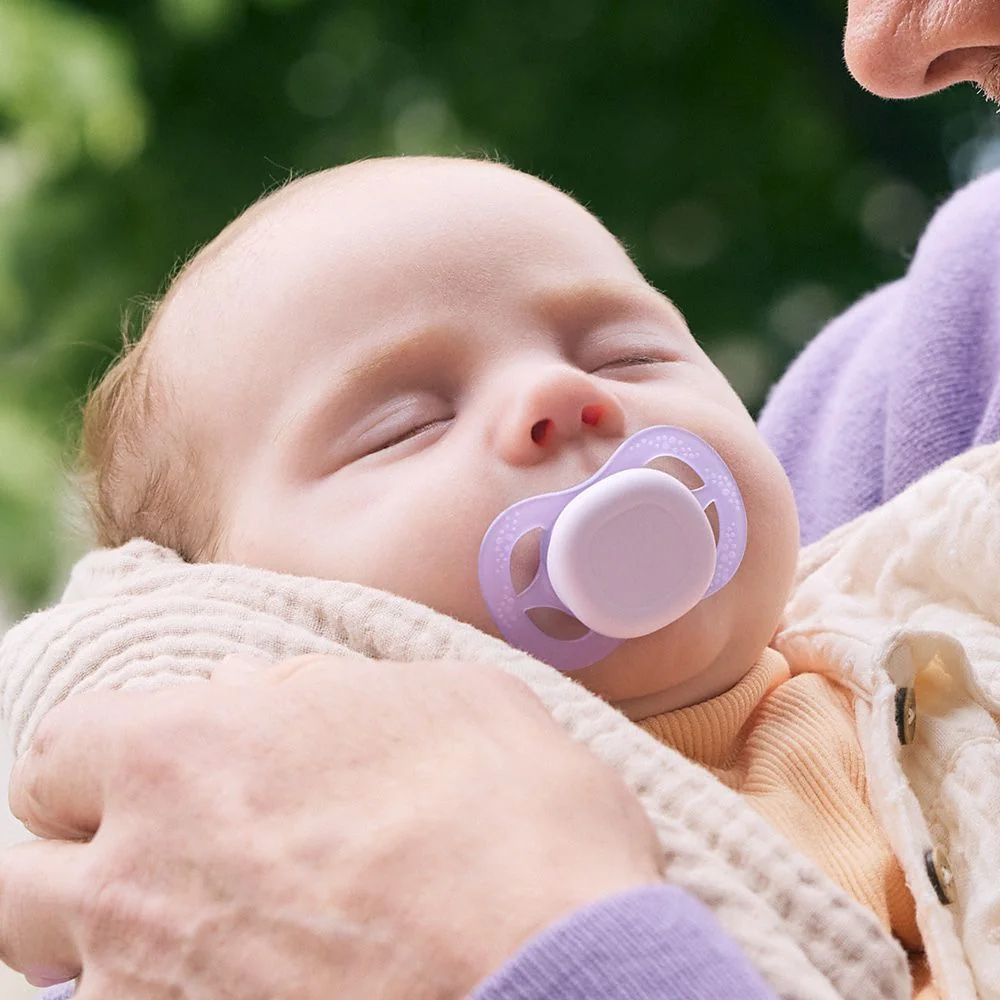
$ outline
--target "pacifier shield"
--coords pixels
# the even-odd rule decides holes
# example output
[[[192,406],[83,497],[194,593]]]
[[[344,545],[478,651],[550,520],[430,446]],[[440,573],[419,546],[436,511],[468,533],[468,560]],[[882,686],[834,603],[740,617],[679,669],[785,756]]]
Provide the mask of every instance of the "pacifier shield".
[[[727,584],[736,573],[745,552],[747,536],[746,516],[740,489],[721,456],[697,435],[683,428],[661,425],[643,429],[625,440],[598,471],[581,483],[561,491],[524,498],[501,512],[486,531],[479,552],[479,580],[484,601],[502,636],[511,644],[564,671],[574,671],[607,657],[623,639],[648,634],[669,624]],[[534,579],[525,587],[514,587],[510,559],[519,539],[539,530],[539,567]],[[540,629],[530,617],[536,609],[554,609],[579,620],[589,631],[579,638],[559,638]],[[703,485],[690,488],[666,472],[645,467],[659,458],[676,459],[693,469]],[[713,507],[718,523],[718,540],[706,512]]]
[[[705,594],[715,570],[715,539],[706,515],[690,490],[670,475],[644,468],[622,471],[596,483],[570,500],[553,525],[545,559],[548,577],[557,596],[575,617],[595,632],[617,639],[631,638],[649,634],[673,622],[695,606]]]

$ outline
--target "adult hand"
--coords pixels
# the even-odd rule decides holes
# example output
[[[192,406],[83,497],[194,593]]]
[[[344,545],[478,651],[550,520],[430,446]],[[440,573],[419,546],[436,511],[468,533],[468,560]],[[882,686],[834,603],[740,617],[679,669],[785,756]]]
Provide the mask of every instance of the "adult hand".
[[[658,877],[658,851],[650,823],[620,778],[562,733],[526,686],[492,668],[453,663],[402,664],[307,656],[254,672],[231,662],[216,672],[215,682],[148,694],[111,692],[73,697],[49,714],[11,779],[11,809],[32,831],[48,840],[15,846],[0,859],[0,958],[42,983],[82,974],[77,999],[283,1000],[339,996],[445,1000],[464,996],[534,933],[581,905]]]

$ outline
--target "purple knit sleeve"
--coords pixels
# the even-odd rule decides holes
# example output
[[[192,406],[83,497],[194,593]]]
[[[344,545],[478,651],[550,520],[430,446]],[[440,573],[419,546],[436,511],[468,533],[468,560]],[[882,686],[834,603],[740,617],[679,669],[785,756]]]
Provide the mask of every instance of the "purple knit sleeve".
[[[1000,439],[1000,171],[976,180],[945,203],[928,226],[904,278],[868,296],[826,327],[795,361],[772,392],[758,422],[761,430],[785,467],[796,494],[804,543],[810,542],[895,495],[930,470],[971,447]]]
[[[70,1000],[74,996],[75,986],[73,982],[69,982],[48,988],[39,995],[38,1000]]]
[[[534,937],[498,971],[475,990],[468,1000],[666,1000],[776,1000],[775,996],[703,905],[676,887],[651,885],[616,895],[575,912]],[[37,1000],[71,1000],[73,983],[46,989]]]
[[[498,971],[476,989],[468,1000],[689,1000],[776,1000],[772,992],[704,906],[676,887],[654,886],[624,892],[580,910],[535,936]]]
[[[624,892],[577,911],[534,937],[507,963],[474,991],[468,1000],[666,1000],[777,1000],[772,992],[704,906],[674,886],[651,886]],[[37,1000],[71,1000],[74,987],[69,983],[45,990]]]

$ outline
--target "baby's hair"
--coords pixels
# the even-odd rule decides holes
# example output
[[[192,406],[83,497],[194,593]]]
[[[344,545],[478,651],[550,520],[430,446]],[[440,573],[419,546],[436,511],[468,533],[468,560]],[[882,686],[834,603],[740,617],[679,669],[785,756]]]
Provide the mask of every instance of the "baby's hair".
[[[157,322],[175,289],[193,270],[208,263],[236,238],[254,210],[301,179],[292,173],[269,187],[212,240],[178,262],[167,282],[167,291],[161,298],[148,300],[123,318],[121,352],[90,392],[84,404],[76,470],[98,545],[113,547],[141,537],[172,549],[189,562],[212,560],[219,548],[218,523],[198,453],[185,431],[184,418],[168,382],[154,360]]]
[[[140,536],[172,549],[190,562],[208,558],[215,546],[214,519],[196,492],[203,478],[196,474],[197,457],[182,431],[180,414],[172,403],[171,391],[157,371],[151,356],[160,301],[152,300],[141,309],[140,336],[134,336],[132,316],[126,313],[122,328],[123,350],[88,395],[84,406],[77,469],[98,545],[115,547]]]

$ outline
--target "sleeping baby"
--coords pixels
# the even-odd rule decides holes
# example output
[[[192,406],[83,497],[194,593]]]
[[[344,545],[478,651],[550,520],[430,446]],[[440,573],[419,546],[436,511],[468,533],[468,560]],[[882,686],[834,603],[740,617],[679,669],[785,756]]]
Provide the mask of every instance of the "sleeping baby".
[[[646,282],[621,244],[579,203],[546,183],[496,163],[427,157],[368,160],[301,178],[253,205],[181,269],[144,330],[91,395],[85,410],[83,453],[98,541],[109,548],[143,538],[178,553],[186,563],[246,565],[300,578],[345,581],[404,597],[499,638],[563,672],[744,798],[789,842],[874,915],[908,952],[920,997],[1000,996],[995,957],[970,951],[976,916],[994,906],[973,898],[975,851],[957,850],[953,827],[920,810],[920,786],[945,781],[919,749],[946,731],[953,751],[967,734],[946,728],[960,688],[975,726],[993,727],[994,706],[966,675],[968,665],[901,633],[879,646],[896,622],[844,558],[853,550],[863,565],[888,521],[844,536],[798,571],[796,617],[783,618],[797,580],[798,528],[790,485],[734,390],[697,344],[675,306]],[[837,594],[846,628],[826,630],[817,596]],[[890,735],[878,784],[870,771],[887,726]],[[978,925],[983,941],[1000,928],[987,914]],[[902,823],[898,810],[915,802],[919,821]]]

